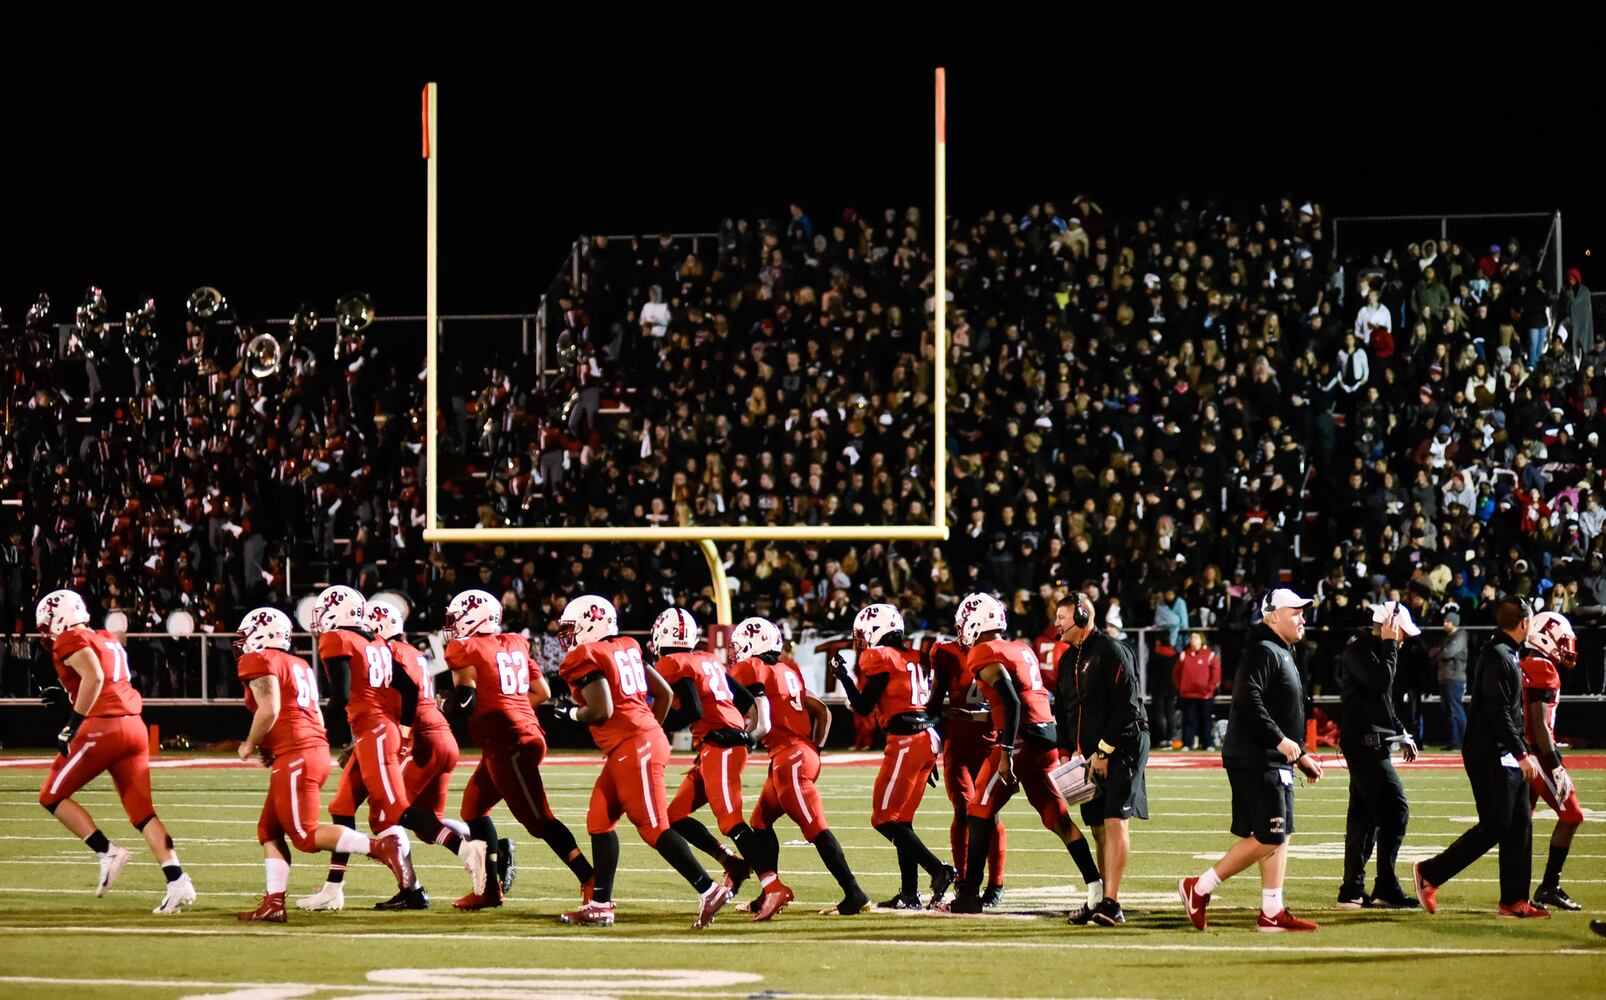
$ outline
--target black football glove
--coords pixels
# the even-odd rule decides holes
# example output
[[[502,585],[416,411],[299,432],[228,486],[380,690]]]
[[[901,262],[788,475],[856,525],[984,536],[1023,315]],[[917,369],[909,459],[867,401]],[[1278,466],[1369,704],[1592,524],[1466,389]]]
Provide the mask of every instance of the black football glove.
[[[61,756],[67,756],[70,752],[70,744],[76,736],[86,717],[73,710],[66,723],[57,735],[56,744]]]
[[[833,653],[829,661],[832,672],[840,682],[847,686],[853,684],[852,676],[847,667],[846,662],[839,653]]]
[[[53,708],[67,707],[71,706],[71,700],[64,688],[58,685],[43,688],[40,697],[41,704]]]
[[[572,712],[578,707],[571,697],[566,694],[558,694],[539,706],[539,711],[544,711],[549,719],[562,719],[568,721],[576,721]]]

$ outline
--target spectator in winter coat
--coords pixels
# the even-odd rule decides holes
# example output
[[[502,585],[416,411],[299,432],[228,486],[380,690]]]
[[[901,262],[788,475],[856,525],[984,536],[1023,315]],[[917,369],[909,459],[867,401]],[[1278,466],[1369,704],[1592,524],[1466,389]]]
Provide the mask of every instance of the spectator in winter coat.
[[[1182,740],[1185,749],[1214,749],[1213,716],[1213,701],[1221,680],[1221,661],[1218,651],[1206,645],[1204,634],[1198,631],[1189,633],[1187,646],[1173,665],[1173,684],[1180,698],[1182,713]]]

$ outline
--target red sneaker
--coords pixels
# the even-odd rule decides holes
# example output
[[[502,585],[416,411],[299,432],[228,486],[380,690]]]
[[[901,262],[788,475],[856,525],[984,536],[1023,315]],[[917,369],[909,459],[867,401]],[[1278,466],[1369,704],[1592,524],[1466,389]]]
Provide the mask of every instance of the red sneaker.
[[[693,929],[703,929],[712,923],[717,912],[728,902],[733,898],[733,893],[722,881],[711,885],[701,896],[699,913],[692,926]]]
[[[287,923],[287,918],[284,892],[265,894],[258,907],[254,911],[238,913],[236,918],[241,921],[259,921],[264,922]]]
[[[794,898],[793,892],[777,879],[766,889],[752,918],[754,922],[768,921],[786,907]]]
[[[1189,918],[1195,928],[1202,931],[1206,929],[1208,924],[1206,911],[1211,895],[1198,893],[1196,889],[1198,877],[1180,879],[1178,889],[1179,897],[1184,905]]]
[[[579,909],[562,913],[559,918],[563,923],[576,925],[595,926],[612,926],[614,922],[614,906],[613,902],[601,903],[587,900]]]
[[[1307,932],[1317,930],[1318,925],[1313,922],[1295,917],[1285,908],[1273,917],[1266,916],[1263,911],[1259,913],[1256,930],[1262,932]]]
[[[503,897],[500,882],[494,878],[486,878],[485,893],[470,893],[454,901],[452,905],[456,909],[470,911],[475,911],[500,907],[503,903]]]
[[[1523,900],[1511,905],[1501,904],[1498,910],[1498,916],[1502,918],[1535,919],[1549,918],[1551,914],[1546,908],[1536,906],[1527,900]]]
[[[1437,887],[1428,882],[1422,874],[1422,862],[1418,861],[1412,865],[1413,878],[1418,898],[1424,908],[1428,913],[1433,914],[1437,912],[1436,895]]]
[[[369,856],[375,861],[384,865],[391,870],[397,882],[398,888],[406,890],[412,886],[414,879],[414,873],[409,854],[403,853],[398,839],[393,837],[379,837],[370,840]]]

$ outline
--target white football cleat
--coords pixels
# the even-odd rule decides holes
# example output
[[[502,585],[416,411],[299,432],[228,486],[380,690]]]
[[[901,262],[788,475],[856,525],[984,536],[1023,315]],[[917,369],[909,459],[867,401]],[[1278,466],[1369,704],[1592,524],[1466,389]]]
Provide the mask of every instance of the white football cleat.
[[[99,858],[99,879],[95,896],[101,897],[107,894],[116,882],[131,859],[131,852],[124,848],[114,844],[109,846],[107,852]]]
[[[170,915],[182,912],[184,908],[193,904],[198,897],[188,872],[168,884],[163,900],[152,912],[158,915]]]
[[[471,875],[473,894],[484,895],[487,876],[487,846],[485,841],[464,839],[461,843],[458,854],[467,872]]]
[[[301,897],[296,900],[296,905],[299,909],[311,911],[338,911],[344,908],[343,883],[330,883],[326,882],[319,891],[309,896]]]

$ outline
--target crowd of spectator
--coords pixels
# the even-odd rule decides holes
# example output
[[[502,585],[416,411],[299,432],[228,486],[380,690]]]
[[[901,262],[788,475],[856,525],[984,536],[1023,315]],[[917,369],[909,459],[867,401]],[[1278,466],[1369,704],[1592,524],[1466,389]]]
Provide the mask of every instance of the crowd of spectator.
[[[948,220],[948,541],[943,543],[750,543],[724,547],[736,613],[772,616],[792,631],[843,628],[866,600],[894,600],[917,625],[946,626],[958,595],[981,588],[1005,595],[1022,635],[1043,631],[1058,587],[1088,586],[1108,628],[1151,626],[1166,687],[1193,628],[1229,649],[1265,587],[1292,584],[1317,598],[1316,626],[1360,626],[1367,603],[1397,593],[1423,623],[1478,622],[1494,595],[1515,592],[1583,619],[1605,603],[1602,455],[1606,386],[1589,291],[1575,269],[1559,289],[1516,240],[1475,248],[1430,240],[1335,260],[1321,205],[1290,198],[1247,208],[1179,199],[1117,224],[1092,198]],[[932,519],[934,296],[929,218],[919,209],[813,218],[797,204],[781,220],[727,220],[714,238],[593,239],[550,297],[555,362],[541,375],[529,358],[449,343],[442,374],[442,514],[447,525],[912,524]],[[0,617],[13,632],[30,628],[33,597],[56,584],[79,588],[98,610],[123,609],[133,630],[158,629],[171,609],[189,609],[204,630],[230,631],[244,606],[293,601],[324,581],[403,591],[416,603],[412,628],[436,624],[450,594],[472,583],[503,594],[510,624],[543,633],[572,593],[613,595],[625,629],[643,629],[670,599],[713,617],[706,567],[691,545],[424,546],[421,386],[417,350],[319,327],[309,355],[264,378],[248,370],[248,326],[174,322],[154,360],[130,361],[114,329],[11,322],[0,335],[7,420],[0,455]],[[1327,643],[1311,656],[1318,684],[1339,650]]]

